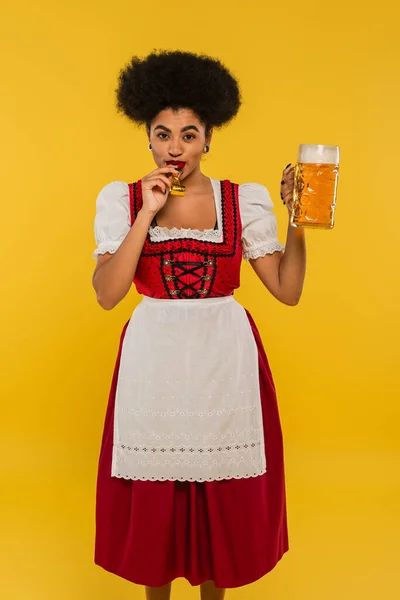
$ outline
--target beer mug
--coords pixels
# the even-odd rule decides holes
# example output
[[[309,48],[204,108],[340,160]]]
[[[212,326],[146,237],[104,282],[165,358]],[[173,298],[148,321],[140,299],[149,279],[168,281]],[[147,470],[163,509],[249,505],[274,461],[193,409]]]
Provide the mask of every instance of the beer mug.
[[[339,146],[302,144],[299,147],[297,164],[295,165],[294,176],[293,207],[290,222],[292,226],[301,228],[305,227],[327,229],[332,229],[334,225],[334,217],[339,168]]]

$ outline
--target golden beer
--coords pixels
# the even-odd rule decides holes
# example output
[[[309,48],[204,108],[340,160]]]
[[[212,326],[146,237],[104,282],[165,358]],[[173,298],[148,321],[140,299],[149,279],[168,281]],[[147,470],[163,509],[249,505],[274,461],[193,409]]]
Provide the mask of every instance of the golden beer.
[[[335,146],[303,144],[299,146],[298,160],[295,166],[294,175],[293,207],[290,224],[295,227],[304,227],[328,229],[332,229],[334,225],[334,218],[339,168],[339,147]]]

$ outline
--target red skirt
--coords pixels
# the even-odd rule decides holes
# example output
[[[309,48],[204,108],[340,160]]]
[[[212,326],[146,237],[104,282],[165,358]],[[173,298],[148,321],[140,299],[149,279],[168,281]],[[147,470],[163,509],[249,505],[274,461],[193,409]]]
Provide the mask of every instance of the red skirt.
[[[162,586],[180,577],[187,579],[191,585],[196,586],[211,579],[218,588],[232,588],[246,585],[257,580],[273,569],[288,548],[283,440],[274,383],[260,336],[251,315],[247,312],[258,349],[260,386],[267,465],[267,472],[259,477],[209,482],[137,481],[111,477],[111,469],[115,396],[122,345],[128,322],[122,331],[105,420],[97,477],[95,563],[106,570],[134,583],[154,587]]]

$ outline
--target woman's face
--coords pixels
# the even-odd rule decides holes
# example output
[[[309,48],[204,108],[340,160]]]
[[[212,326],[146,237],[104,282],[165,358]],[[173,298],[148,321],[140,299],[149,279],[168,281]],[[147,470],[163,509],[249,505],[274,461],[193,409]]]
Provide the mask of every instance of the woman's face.
[[[148,132],[149,142],[151,143],[153,156],[155,162],[158,167],[162,167],[166,166],[167,162],[176,159],[186,163],[181,176],[181,180],[186,177],[199,168],[205,144],[209,144],[211,139],[211,133],[206,140],[205,126],[191,109],[182,108],[175,111],[171,109],[166,109],[160,112],[152,122]]]

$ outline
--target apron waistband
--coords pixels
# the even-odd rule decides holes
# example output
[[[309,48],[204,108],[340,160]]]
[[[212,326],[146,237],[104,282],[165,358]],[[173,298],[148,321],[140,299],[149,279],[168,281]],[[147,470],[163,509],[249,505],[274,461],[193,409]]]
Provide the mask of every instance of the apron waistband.
[[[186,307],[202,305],[202,306],[209,305],[220,304],[232,302],[236,302],[232,294],[228,296],[217,297],[207,298],[198,298],[190,299],[192,298],[182,299],[163,299],[155,298],[144,296],[141,303],[145,304],[166,305],[180,305],[184,304]]]

